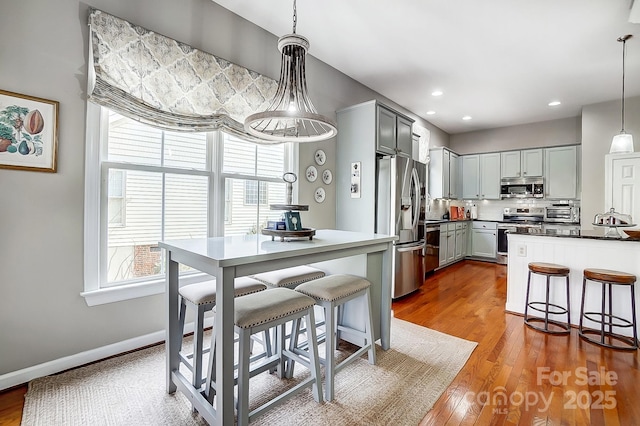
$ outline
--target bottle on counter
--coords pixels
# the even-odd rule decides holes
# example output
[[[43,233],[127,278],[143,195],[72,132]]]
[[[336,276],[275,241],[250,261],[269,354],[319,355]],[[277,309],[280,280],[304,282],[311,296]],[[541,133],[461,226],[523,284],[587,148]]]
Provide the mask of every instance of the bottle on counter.
[[[466,218],[469,219],[471,218],[471,213],[470,209],[467,209],[466,212]]]
[[[477,207],[474,203],[471,208],[471,219],[477,219],[478,217]]]

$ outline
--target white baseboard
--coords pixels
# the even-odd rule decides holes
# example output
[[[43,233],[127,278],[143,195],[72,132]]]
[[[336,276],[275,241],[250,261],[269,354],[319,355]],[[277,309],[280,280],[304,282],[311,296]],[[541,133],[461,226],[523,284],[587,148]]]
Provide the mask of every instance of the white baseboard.
[[[165,338],[165,331],[163,330],[93,349],[47,362],[4,374],[0,376],[0,391],[9,388],[26,383],[36,378],[54,374],[89,363],[101,360],[116,355],[141,348],[146,346],[164,342]],[[213,317],[207,317],[205,320],[205,327],[211,327],[213,323]],[[193,323],[189,323],[185,325],[185,334],[193,331]]]

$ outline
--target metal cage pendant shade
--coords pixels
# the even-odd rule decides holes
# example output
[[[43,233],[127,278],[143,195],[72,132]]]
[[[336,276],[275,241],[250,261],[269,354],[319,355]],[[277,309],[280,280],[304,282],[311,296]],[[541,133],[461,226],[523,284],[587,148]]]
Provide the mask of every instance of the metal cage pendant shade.
[[[318,114],[308,95],[305,72],[305,61],[306,53],[309,47],[309,42],[306,38],[295,33],[296,15],[295,0],[294,3],[294,22],[293,33],[280,37],[278,47],[281,53],[281,71],[276,94],[266,111],[253,114],[247,117],[244,124],[245,130],[252,135],[268,143],[299,142],[317,142],[334,137],[337,133],[337,126],[333,121],[322,115]]]
[[[622,106],[621,117],[622,125],[621,132],[613,137],[610,149],[610,153],[629,153],[634,152],[633,137],[632,135],[625,132],[624,128],[625,100],[624,96],[625,90],[625,59],[626,41],[633,36],[631,35],[626,35],[618,38],[617,41],[623,43],[622,74]]]

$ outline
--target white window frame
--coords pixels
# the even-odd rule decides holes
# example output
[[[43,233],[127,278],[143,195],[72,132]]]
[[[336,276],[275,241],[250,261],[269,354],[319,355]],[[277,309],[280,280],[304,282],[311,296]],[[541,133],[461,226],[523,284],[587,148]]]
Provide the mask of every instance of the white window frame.
[[[119,196],[114,196],[108,193],[107,195],[108,201],[115,199],[120,199],[122,204],[120,210],[121,220],[116,223],[111,223],[111,217],[108,218],[108,227],[113,228],[126,226],[126,184],[127,174],[125,170],[120,170],[121,180],[121,189],[120,187],[121,195]],[[108,186],[108,192],[111,188],[111,185]]]
[[[84,242],[84,290],[81,294],[89,306],[97,305],[159,294],[165,292],[165,277],[141,280],[126,284],[110,287],[100,287],[104,277],[100,277],[102,253],[106,248],[107,226],[102,226],[101,217],[106,219],[107,211],[107,197],[107,181],[102,179],[102,159],[106,157],[106,144],[100,143],[107,136],[108,122],[108,111],[93,103],[87,102],[86,148],[85,155]],[[224,202],[216,202],[218,198],[224,201],[225,177],[251,179],[251,177],[220,173],[223,161],[221,151],[223,134],[219,131],[212,133],[212,140],[208,141],[214,146],[208,151],[213,158],[208,159],[213,171],[203,171],[202,173],[209,176],[212,194],[209,198],[208,221],[209,236],[222,235],[224,231]],[[287,169],[298,173],[298,148],[296,144],[292,144],[285,162]],[[197,273],[181,277],[181,285],[201,281],[210,277]],[[293,193],[296,198],[298,187],[296,182]],[[144,166],[132,166],[130,168],[143,170]]]

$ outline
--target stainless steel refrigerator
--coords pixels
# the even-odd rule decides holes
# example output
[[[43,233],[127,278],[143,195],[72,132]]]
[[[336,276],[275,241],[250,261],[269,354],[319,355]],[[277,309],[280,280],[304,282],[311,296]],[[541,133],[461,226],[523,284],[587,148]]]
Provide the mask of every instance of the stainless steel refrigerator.
[[[376,211],[376,233],[398,235],[400,239],[395,242],[394,259],[393,290],[392,297],[397,298],[413,292],[421,286],[424,280],[424,268],[423,264],[424,246],[424,241],[418,227],[422,201],[421,192],[425,177],[420,175],[421,165],[416,165],[412,159],[401,155],[383,156],[377,158]]]

